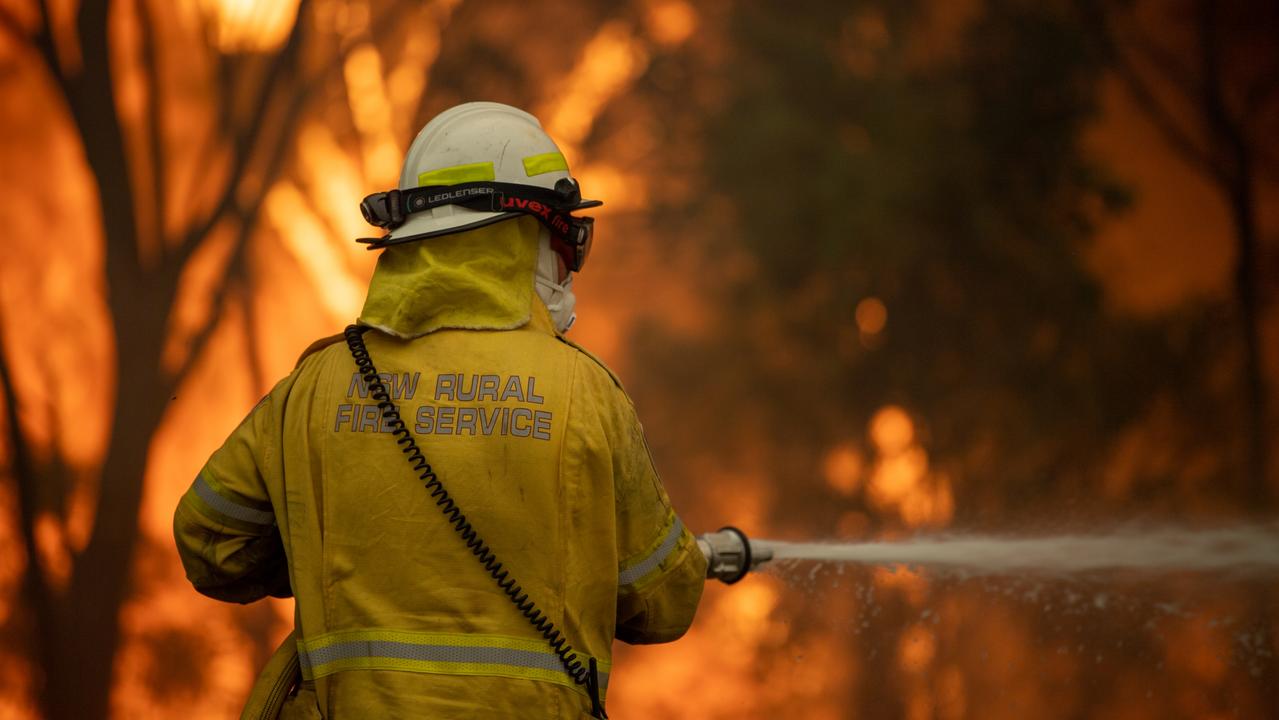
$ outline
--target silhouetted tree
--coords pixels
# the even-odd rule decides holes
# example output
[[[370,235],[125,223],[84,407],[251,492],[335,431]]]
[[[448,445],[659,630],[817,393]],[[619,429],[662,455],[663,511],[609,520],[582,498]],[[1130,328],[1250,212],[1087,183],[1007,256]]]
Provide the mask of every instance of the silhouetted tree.
[[[63,18],[67,6],[41,1],[36,4],[37,23],[30,26],[0,9],[0,27],[38,53],[81,141],[86,162],[95,181],[105,248],[104,283],[114,345],[115,389],[107,448],[97,472],[97,499],[88,546],[75,556],[67,588],[58,592],[50,584],[37,555],[34,522],[42,511],[64,516],[65,464],[55,451],[44,462],[36,458],[19,407],[40,397],[15,385],[6,356],[27,350],[16,344],[0,352],[0,394],[5,404],[12,475],[16,478],[26,559],[23,597],[32,628],[30,647],[41,710],[49,718],[105,718],[119,636],[118,612],[129,595],[148,448],[174,394],[204,350],[232,297],[247,294],[245,251],[256,229],[266,192],[285,167],[300,120],[354,45],[314,27],[310,0],[298,3],[296,23],[278,48],[262,52],[225,51],[213,40],[214,26],[204,24],[205,37],[190,37],[166,3],[83,1]],[[205,169],[199,188],[181,197],[172,190],[171,179],[179,154],[165,144],[173,89],[165,83],[164,63],[188,63],[193,52],[207,63],[212,133],[197,157]],[[211,311],[192,337],[182,364],[173,372],[161,364],[180,282],[192,258],[218,230],[232,234],[231,258],[213,285]],[[137,51],[145,81],[146,108],[136,129],[119,112],[120,58]],[[377,38],[404,12],[404,3],[386,7],[369,32]],[[136,150],[125,139],[132,128],[146,140]],[[110,32],[117,22],[133,23],[136,34]]]
[[[1244,415],[1248,503],[1268,507],[1273,494],[1269,486],[1268,390],[1261,355],[1261,323],[1272,290],[1260,228],[1258,193],[1261,182],[1279,182],[1279,42],[1279,5],[1257,0],[1164,0],[1105,3],[1083,0],[1077,4],[1106,54],[1108,65],[1122,82],[1129,95],[1175,153],[1219,192],[1229,211],[1236,252],[1233,283],[1243,353],[1240,394]]]

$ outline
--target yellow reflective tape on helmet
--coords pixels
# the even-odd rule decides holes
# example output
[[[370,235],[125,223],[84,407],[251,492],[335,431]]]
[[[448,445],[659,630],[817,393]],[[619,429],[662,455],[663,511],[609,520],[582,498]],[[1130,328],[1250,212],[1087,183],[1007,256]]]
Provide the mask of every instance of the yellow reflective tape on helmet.
[[[448,185],[471,182],[495,181],[495,175],[494,166],[492,162],[482,162],[450,167],[424,172],[418,175],[418,187],[433,185]]]
[[[565,158],[561,152],[549,152],[523,158],[523,162],[527,177],[557,171],[568,171],[568,166]]]

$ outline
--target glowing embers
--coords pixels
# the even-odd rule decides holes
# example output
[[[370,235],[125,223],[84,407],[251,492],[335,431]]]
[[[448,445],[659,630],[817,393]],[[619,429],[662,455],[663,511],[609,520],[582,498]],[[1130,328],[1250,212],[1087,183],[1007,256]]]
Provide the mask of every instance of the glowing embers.
[[[859,331],[865,336],[874,336],[879,334],[884,328],[887,322],[887,309],[883,301],[875,297],[868,297],[858,303],[855,310],[855,320]]]
[[[954,503],[949,474],[930,469],[928,456],[917,436],[914,422],[903,408],[889,404],[875,413],[868,427],[870,439],[877,456],[866,487],[867,496],[873,508],[882,513],[895,513],[910,527],[947,525],[953,515]]]

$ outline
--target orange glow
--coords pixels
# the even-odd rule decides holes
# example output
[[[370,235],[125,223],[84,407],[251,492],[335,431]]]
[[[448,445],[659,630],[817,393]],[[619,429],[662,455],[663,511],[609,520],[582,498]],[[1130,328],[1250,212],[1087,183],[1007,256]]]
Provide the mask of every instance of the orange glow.
[[[366,188],[376,185],[371,180],[367,180],[350,154],[338,144],[331,130],[317,123],[304,125],[299,137],[300,177],[298,181],[311,201],[303,210],[308,214],[317,213],[324,223],[323,232],[310,240],[314,243],[333,246],[345,253],[344,265],[370,266],[375,255],[351,240],[357,237],[374,234],[377,229],[365,223],[357,208],[351,202],[351,198],[362,197]],[[296,235],[297,231],[288,229],[288,212],[292,207],[277,207],[282,225],[281,233],[289,232]],[[298,197],[292,194],[293,206],[297,205]],[[396,184],[394,178],[386,187]]]
[[[927,452],[917,442],[913,422],[903,409],[895,406],[886,406],[877,412],[870,421],[869,435],[878,452],[879,458],[872,469],[867,489],[868,497],[877,510],[896,513],[908,527],[940,526],[949,523],[954,513],[954,500],[950,477],[946,474],[930,472]]]
[[[185,269],[180,284],[180,292],[176,300],[162,360],[163,370],[174,375],[187,360],[192,349],[191,345],[203,324],[221,309],[214,306],[214,289],[231,261],[234,248],[234,241],[231,228],[223,227],[217,229],[198,249]]]
[[[781,589],[773,578],[752,576],[731,588],[709,584],[693,628],[678,644],[637,648],[616,645],[617,662],[628,669],[610,683],[609,700],[610,714],[638,717],[684,717],[705,720],[768,716],[765,708],[783,709],[801,703],[804,718],[844,718],[851,689],[840,669],[856,668],[850,648],[831,637],[797,640],[790,636],[787,619],[777,616]]]
[[[905,451],[914,440],[914,429],[913,422],[902,408],[895,406],[888,406],[879,410],[872,419],[870,425],[870,436],[880,453],[886,455],[896,455]]]
[[[538,113],[546,129],[561,145],[572,163],[574,157],[568,148],[575,148],[585,139],[600,111],[607,102],[636,78],[648,64],[648,55],[643,43],[635,37],[630,26],[618,20],[604,25],[586,45],[578,62],[563,83],[563,88],[553,102],[549,111]]]
[[[0,551],[0,624],[8,623],[18,605],[18,591],[26,568],[23,555],[16,551],[22,543],[22,538],[16,523],[8,522],[0,522],[0,548],[7,548],[9,551]],[[5,485],[0,491],[0,517],[9,518],[16,517],[16,500],[9,485]],[[4,695],[0,692],[0,701]]]
[[[57,519],[48,513],[42,513],[36,519],[34,525],[34,538],[41,568],[48,578],[51,585],[57,593],[65,590],[72,568],[71,556],[66,546],[61,526]]]
[[[697,30],[699,20],[697,12],[690,4],[681,0],[658,0],[649,4],[645,17],[646,29],[657,44],[670,47],[682,44]]]
[[[828,486],[846,496],[851,496],[859,489],[862,479],[863,461],[860,453],[851,444],[841,444],[828,452],[823,464],[824,477]]]
[[[898,504],[910,497],[913,491],[923,478],[927,470],[927,457],[924,451],[918,448],[888,456],[880,461],[872,476],[870,487],[872,497],[882,505]]]
[[[841,514],[836,524],[835,533],[838,539],[860,540],[865,538],[870,527],[870,517],[865,513],[857,511],[852,511]]]
[[[263,52],[274,49],[283,43],[294,23],[297,15],[298,0],[196,0],[198,6],[215,30],[216,45],[222,50],[229,52]]]
[[[929,486],[909,496],[903,501],[901,511],[903,521],[910,527],[931,526],[942,526],[948,524],[953,517],[954,507],[953,494],[948,476],[943,474],[931,477]]]
[[[163,586],[142,602],[129,603],[121,614],[122,629],[133,641],[126,644],[118,657],[113,709],[117,717],[179,717],[206,720],[238,716],[244,699],[259,670],[245,651],[246,638],[236,631],[238,608],[203,598],[191,598],[179,572],[166,577]],[[264,619],[277,643],[292,620],[291,607],[282,607],[282,603],[272,601],[254,609],[254,615]]]
[[[924,603],[928,588],[928,583],[920,573],[907,568],[898,567],[884,568],[878,567],[873,570],[873,581],[876,587],[892,590],[901,594],[912,605],[918,607]]]
[[[420,128],[413,125],[417,120],[414,116],[417,104],[427,90],[428,72],[441,51],[441,35],[454,9],[461,0],[447,0],[420,7],[416,16],[407,23],[404,50],[386,78],[387,93],[392,109],[393,137],[413,139]]]
[[[610,198],[610,202],[596,213],[603,215],[626,211],[635,211],[647,206],[649,200],[646,186],[642,179],[614,165],[588,164],[579,171],[575,170],[575,176],[581,181],[583,188],[590,188],[590,195]]]
[[[393,108],[384,83],[381,56],[375,46],[365,42],[351,52],[344,67],[344,72],[353,120],[361,134],[366,175],[370,181],[379,186],[393,186],[397,184],[403,152],[396,141],[393,129]]]
[[[279,234],[284,245],[310,282],[319,301],[335,323],[349,321],[357,316],[364,300],[365,290],[362,282],[354,278],[346,266],[344,258],[328,243],[321,240],[326,234],[326,229],[309,207],[307,200],[297,188],[289,183],[280,183],[269,191],[266,204],[266,215]]]
[[[937,690],[937,715],[940,720],[958,720],[967,716],[964,674],[958,665],[950,664],[941,670]]]
[[[735,46],[730,36],[742,7],[680,0],[654,0],[560,16],[550,6],[494,8],[452,0],[412,4],[389,30],[378,30],[379,3],[319,0],[310,7],[298,78],[312,77],[337,44],[352,49],[304,106],[302,120],[287,134],[279,175],[241,194],[183,267],[160,358],[160,376],[188,368],[149,440],[132,584],[123,607],[111,710],[115,718],[235,717],[264,657],[293,625],[293,602],[271,600],[241,608],[200,597],[191,589],[172,549],[172,511],[203,462],[310,341],[337,331],[357,316],[377,256],[351,240],[374,233],[356,210],[361,195],[395,185],[402,155],[431,108],[453,100],[492,99],[528,105],[560,144],[588,196],[604,199],[592,262],[575,282],[581,318],[570,337],[604,358],[634,390],[658,463],[681,515],[698,533],[729,522],[764,538],[872,540],[971,528],[1007,509],[980,482],[1008,466],[1022,474],[1033,448],[976,440],[961,464],[939,438],[963,435],[924,398],[879,392],[876,361],[915,318],[894,278],[819,276],[771,312],[743,310],[732,300],[741,289],[762,293],[760,256],[736,241],[739,201],[704,183],[715,139],[706,137],[742,70],[762,49]],[[1274,693],[1255,677],[1279,651],[1253,628],[1256,598],[1221,595],[1182,608],[1146,607],[1143,591],[1062,608],[1061,593],[994,581],[958,585],[920,569],[800,564],[750,576],[735,586],[708,585],[693,629],[677,643],[652,647],[617,646],[608,708],[615,718],[872,718],[882,697],[897,716],[915,719],[1265,717]],[[63,592],[92,535],[99,494],[95,477],[112,437],[133,431],[110,426],[116,395],[112,326],[135,318],[110,316],[100,194],[65,103],[29,48],[6,36],[0,81],[17,111],[0,114],[0,159],[11,174],[0,200],[6,259],[0,266],[0,348],[10,363],[35,460],[67,487],[42,487],[34,528],[36,561],[55,591]],[[208,211],[232,160],[225,124],[245,114],[256,81],[297,22],[298,0],[185,0],[146,5],[171,21],[159,36],[163,93],[148,87],[132,5],[112,11],[116,101],[131,155],[145,155],[149,101],[165,98],[161,136],[173,206],[160,219],[172,248],[155,247],[145,171],[117,180],[139,185],[139,271],[152,269]],[[1099,281],[1108,312],[1145,318],[1218,312],[1230,298],[1234,258],[1227,209],[1204,179],[1170,152],[1116,82],[1106,81],[1087,147],[1138,191],[1131,212],[1103,223],[1081,260]],[[1155,495],[1157,512],[1188,513],[1215,506],[1231,470],[1227,451],[1180,452],[1187,428],[1172,398],[1152,398],[1137,420],[1108,436],[1103,473],[1080,479],[1078,494],[1118,514]],[[824,53],[849,83],[876,81],[906,68],[949,65],[965,47],[963,30],[987,5],[973,0],[934,0],[921,9],[905,39],[892,12],[860,7],[832,10]],[[39,675],[27,659],[30,624],[21,585],[25,569],[10,447],[0,434],[0,717],[30,719]],[[820,137],[859,162],[900,151],[871,119],[835,116]],[[59,53],[72,71],[79,64],[73,1],[53,0]],[[1258,186],[1264,257],[1273,260],[1279,193],[1268,179]],[[1279,377],[1279,307],[1268,297],[1261,336],[1269,378]],[[830,358],[809,359],[793,331],[796,318],[831,338]],[[1109,636],[1126,611],[1150,624],[1136,635],[1141,650],[1113,647]],[[221,52],[235,72],[225,120],[209,63]],[[1092,350],[1065,347],[1069,332],[1051,328],[1029,342],[1045,355]],[[855,390],[812,404],[813,385],[848,375]],[[771,390],[721,350],[747,355],[786,390]],[[459,52],[494,53],[521,71],[504,77]],[[653,352],[678,352],[690,371],[673,381]],[[238,219],[260,198],[263,202],[237,258]],[[674,112],[657,89],[682,88],[693,111]],[[669,222],[661,212],[691,196],[696,217]],[[1219,358],[1207,384],[1228,385],[1235,366]],[[532,22],[544,11],[558,25],[553,44]],[[996,422],[1006,400],[995,396],[981,411]],[[23,30],[36,27],[36,15],[13,8]],[[255,155],[245,177],[261,181],[263,159]],[[838,306],[829,324],[811,309]],[[942,392],[965,389],[962,372]],[[195,42],[208,30],[210,53]]]
[[[1193,683],[1213,685],[1222,681],[1229,670],[1228,663],[1231,653],[1229,637],[1222,629],[1210,626],[1208,618],[1195,617],[1165,623],[1161,630],[1167,649],[1167,660],[1173,672],[1185,677]]]
[[[6,230],[5,254],[0,266],[0,304],[3,308],[3,344],[19,394],[21,415],[35,451],[48,459],[56,451],[72,468],[92,467],[104,453],[109,422],[105,409],[114,395],[111,379],[113,342],[108,328],[101,269],[104,257],[100,216],[92,202],[81,212],[32,212],[33,208],[46,208],[50,196],[46,178],[56,178],[59,196],[75,201],[93,195],[93,180],[85,164],[83,152],[65,115],[44,112],[59,106],[45,75],[19,63],[7,77],[8,91],[22,98],[23,112],[0,113],[0,132],[13,140],[5,144],[3,160],[16,170],[0,200],[0,222]],[[0,456],[0,471],[8,471],[8,448]],[[66,338],[59,342],[33,342],[34,338]]]
[[[63,526],[64,540],[69,550],[75,554],[83,551],[90,539],[94,521],[93,514],[96,508],[98,489],[88,482],[77,482],[68,491]]]
[[[869,335],[875,335],[883,330],[887,321],[887,310],[883,302],[877,298],[871,297],[859,302],[855,310],[855,317],[859,330],[863,333]]]
[[[916,674],[924,672],[932,662],[936,653],[936,643],[934,634],[929,628],[921,624],[915,624],[905,629],[899,638],[897,653],[900,668],[907,674]]]
[[[1141,202],[1118,220],[1106,223],[1088,253],[1089,266],[1102,282],[1108,302],[1118,311],[1147,316],[1169,311],[1194,298],[1222,298],[1228,294],[1234,256],[1229,243],[1206,242],[1204,238],[1223,237],[1230,231],[1227,209],[1204,178],[1167,150],[1159,134],[1137,110],[1115,79],[1106,82],[1103,97],[1110,110],[1089,135],[1091,148],[1113,161],[1122,177],[1137,182],[1142,189]]]
[[[30,698],[23,692],[0,693],[0,716],[12,720],[38,720],[39,716]],[[0,674],[4,675],[9,686],[20,688],[30,687],[32,681],[30,668],[27,664],[14,660],[9,661],[0,661]]]

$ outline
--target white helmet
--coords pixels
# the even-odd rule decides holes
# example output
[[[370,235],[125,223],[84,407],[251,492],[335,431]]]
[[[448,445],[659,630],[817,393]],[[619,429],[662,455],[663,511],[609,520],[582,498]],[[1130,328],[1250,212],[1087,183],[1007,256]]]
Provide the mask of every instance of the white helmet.
[[[368,196],[360,205],[366,221],[390,231],[382,238],[361,240],[376,248],[474,229],[523,214],[534,215],[549,231],[552,245],[570,270],[579,270],[589,251],[594,219],[569,215],[572,211],[602,205],[600,201],[582,200],[576,181],[569,174],[565,157],[534,116],[511,106],[490,102],[471,102],[454,107],[434,117],[418,134],[407,153],[397,189]]]

